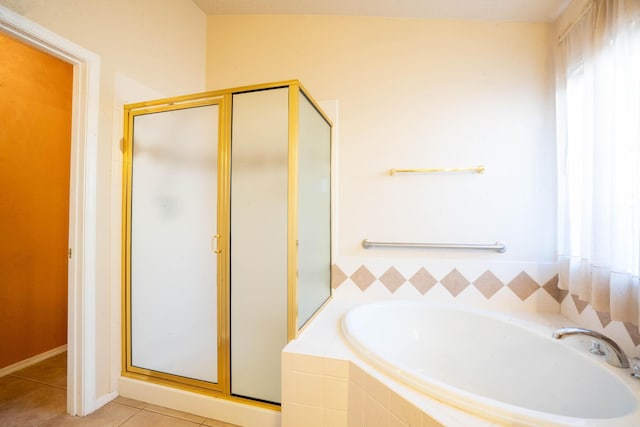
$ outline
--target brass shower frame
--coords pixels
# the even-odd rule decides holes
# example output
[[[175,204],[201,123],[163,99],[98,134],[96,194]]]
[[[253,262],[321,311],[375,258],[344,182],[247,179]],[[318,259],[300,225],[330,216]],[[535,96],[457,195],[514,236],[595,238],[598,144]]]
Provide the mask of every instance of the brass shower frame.
[[[161,99],[124,105],[124,112],[122,213],[122,376],[164,385],[183,390],[206,394],[216,397],[274,410],[280,410],[280,405],[237,396],[231,394],[230,370],[230,187],[231,157],[232,96],[239,93],[289,87],[288,128],[288,172],[287,209],[288,213],[287,238],[287,335],[289,342],[298,335],[297,285],[298,213],[297,204],[298,146],[298,100],[301,95],[306,97],[329,125],[334,125],[309,93],[297,79],[263,84],[246,86]],[[218,383],[211,383],[133,366],[131,362],[131,256],[131,208],[133,132],[133,119],[139,115],[205,106],[219,105],[218,154],[218,199],[217,250]]]

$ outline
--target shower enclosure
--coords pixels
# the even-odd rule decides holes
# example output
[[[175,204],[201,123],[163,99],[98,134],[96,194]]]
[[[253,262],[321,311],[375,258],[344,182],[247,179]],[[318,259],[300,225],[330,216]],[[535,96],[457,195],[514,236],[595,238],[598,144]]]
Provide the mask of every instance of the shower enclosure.
[[[330,296],[331,122],[298,81],[286,81],[125,105],[123,204],[123,375],[275,408],[280,401],[280,351]]]

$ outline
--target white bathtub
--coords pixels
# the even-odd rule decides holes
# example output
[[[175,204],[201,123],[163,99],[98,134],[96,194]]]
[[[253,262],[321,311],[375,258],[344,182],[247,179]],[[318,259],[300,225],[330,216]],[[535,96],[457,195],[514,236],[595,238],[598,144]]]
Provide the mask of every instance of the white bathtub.
[[[579,351],[562,341],[552,339],[549,332],[513,324],[508,316],[446,306],[407,301],[390,301],[365,304],[350,310],[342,319],[342,332],[349,343],[367,362],[436,399],[492,421],[518,426],[581,426],[640,427],[640,380],[626,380],[616,368],[603,363],[587,351]]]

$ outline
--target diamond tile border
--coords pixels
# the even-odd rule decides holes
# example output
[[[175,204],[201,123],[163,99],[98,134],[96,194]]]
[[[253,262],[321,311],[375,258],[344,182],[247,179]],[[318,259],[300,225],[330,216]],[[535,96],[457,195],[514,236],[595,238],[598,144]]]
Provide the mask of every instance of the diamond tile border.
[[[595,312],[603,328],[604,328],[613,321],[612,320],[610,313],[595,311],[597,312]]]
[[[453,270],[440,280],[440,283],[455,297],[459,295],[470,283],[458,270],[454,268]]]
[[[574,295],[571,295],[571,297],[577,310],[578,314],[582,314],[582,313],[589,304],[587,302],[580,300],[578,296]]]
[[[589,317],[593,314],[596,316],[602,328],[601,332],[606,333],[605,329],[611,324],[620,323],[626,331],[634,347],[640,346],[640,331],[638,326],[630,322],[613,321],[609,312],[600,312],[593,309],[590,304],[580,299],[574,295],[570,295],[570,298],[567,299],[570,304],[573,304],[575,310],[579,316],[583,316],[585,312],[590,312]],[[581,322],[577,322],[578,326]]]
[[[559,278],[558,274],[555,274],[543,287],[558,303],[562,303],[562,302],[568,294],[568,291],[558,288]]]
[[[491,272],[492,271],[487,270],[472,283],[482,294],[485,298],[489,299],[505,285]]]
[[[540,285],[531,278],[527,273],[523,271],[519,274],[511,281],[507,285],[523,302],[540,289]]]
[[[335,289],[339,287],[342,283],[348,279],[348,276],[335,264],[334,263],[331,267],[331,285],[332,289]]]
[[[332,267],[332,288],[337,289],[349,279],[362,291],[368,289],[375,281],[379,281],[389,292],[394,293],[403,285],[409,284],[424,296],[437,284],[441,284],[453,297],[457,297],[470,286],[474,286],[485,298],[489,299],[504,287],[508,288],[524,302],[542,288],[560,303],[568,293],[559,289],[557,274],[543,286],[534,281],[526,272],[522,271],[506,285],[492,272],[488,269],[473,282],[469,281],[456,267],[450,271],[439,280],[423,267],[419,268],[416,272],[407,279],[395,266],[390,266],[380,277],[376,277],[365,265],[361,265],[349,276],[339,267],[335,263]]]
[[[407,281],[402,274],[398,272],[396,268],[392,266],[382,275],[379,279],[388,290],[393,293],[403,284]]]
[[[635,346],[639,346],[640,344],[640,333],[638,327],[639,326],[633,325],[634,324],[628,322],[624,322],[623,324],[629,335],[632,341]]]
[[[455,298],[471,286],[476,288],[488,301],[498,292],[506,287],[522,301],[526,301],[538,292],[547,292],[559,305],[569,296],[579,315],[590,305],[569,292],[558,287],[559,278],[557,274],[552,277],[544,284],[538,283],[524,271],[517,274],[505,285],[492,271],[487,270],[471,282],[459,271],[455,267],[439,279],[422,266],[413,274],[409,274],[405,277],[395,266],[389,266],[380,277],[376,277],[364,264],[359,267],[349,276],[335,263],[331,268],[331,285],[333,289],[337,289],[350,279],[363,293],[374,283],[378,281],[393,295],[401,286],[411,286],[424,296],[439,284]],[[640,333],[638,327],[630,323],[622,323],[636,346],[640,345]],[[609,313],[595,312],[603,328],[613,322]],[[373,271],[382,271],[378,269]]]
[[[408,280],[414,287],[417,290],[423,295],[439,282],[423,267],[422,267]]]
[[[376,277],[363,265],[355,271],[350,277],[350,278],[361,290],[365,290],[372,284],[376,281]]]

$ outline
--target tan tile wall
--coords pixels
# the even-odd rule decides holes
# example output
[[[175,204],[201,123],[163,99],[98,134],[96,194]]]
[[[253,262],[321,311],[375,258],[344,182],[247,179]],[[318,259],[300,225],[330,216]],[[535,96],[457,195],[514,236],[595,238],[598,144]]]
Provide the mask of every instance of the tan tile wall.
[[[282,427],[377,427],[438,427],[442,426],[428,415],[408,402],[402,397],[349,361],[316,356],[284,352],[282,359]]]
[[[348,383],[348,361],[286,352],[282,354],[282,427],[294,427],[298,426],[313,427],[347,427]]]

